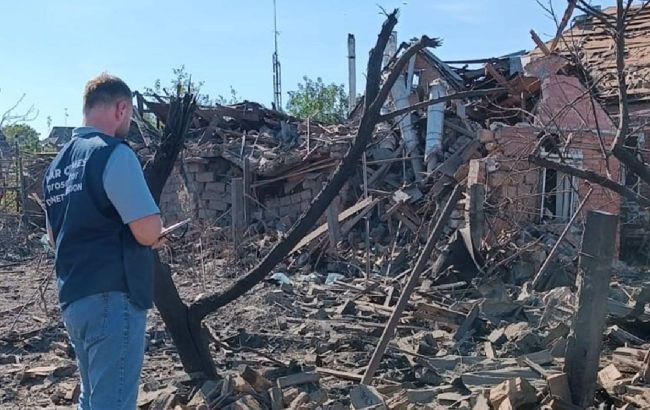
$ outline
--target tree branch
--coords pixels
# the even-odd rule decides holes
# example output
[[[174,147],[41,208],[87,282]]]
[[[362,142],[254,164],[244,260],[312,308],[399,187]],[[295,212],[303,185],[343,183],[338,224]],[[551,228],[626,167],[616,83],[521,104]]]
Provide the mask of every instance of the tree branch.
[[[633,150],[626,146],[626,139],[629,134],[629,111],[626,78],[625,53],[625,26],[626,10],[624,7],[623,0],[617,0],[617,14],[615,38],[616,60],[616,69],[618,93],[619,115],[619,120],[616,135],[611,148],[612,154],[622,162],[628,169],[638,176],[645,182],[650,184],[650,168],[634,154]]]
[[[412,56],[422,49],[430,47],[438,47],[440,43],[439,39],[434,38],[430,38],[425,35],[417,42],[411,45],[400,57],[395,63],[390,72],[387,79],[382,86],[376,98],[370,99],[369,97],[368,101],[372,101],[373,106],[379,103],[380,107],[373,107],[378,111],[383,105],[391,91],[393,86],[400,76]]]
[[[468,98],[490,95],[495,93],[507,91],[505,88],[490,88],[492,89],[476,90],[464,91],[456,93],[450,95],[446,95],[436,99],[424,101],[402,109],[396,110],[380,116],[379,121],[384,122],[403,115],[429,106],[435,104],[443,102]]]
[[[568,4],[561,21],[557,27],[556,34],[554,38],[550,47],[549,48],[550,52],[554,52],[565,28],[570,20],[574,10],[576,6],[577,0],[568,0]]]
[[[17,122],[27,122],[32,121],[38,117],[38,111],[34,112],[35,110],[34,105],[31,105],[24,113],[20,114],[12,114],[12,112],[18,108],[18,107],[23,101],[27,94],[22,94],[20,98],[8,109],[0,116],[0,128],[7,126],[12,125]]]
[[[615,146],[623,146],[628,132],[629,116],[629,111],[627,100],[627,88],[625,74],[625,12],[623,6],[623,0],[617,0],[617,16],[615,37],[616,65],[617,84],[618,90],[619,118],[618,128],[615,139],[612,146],[612,151]]]
[[[575,7],[587,14],[600,20],[607,28],[611,29],[615,29],[614,21],[615,23],[615,18],[606,14],[592,6],[584,0],[580,0]]]
[[[533,155],[529,155],[528,161],[533,164],[546,168],[553,169],[557,171],[583,179],[591,182],[617,193],[623,197],[636,202],[643,206],[650,207],[650,199],[643,197],[630,189],[604,176],[588,170],[582,170],[569,165],[560,163]]]

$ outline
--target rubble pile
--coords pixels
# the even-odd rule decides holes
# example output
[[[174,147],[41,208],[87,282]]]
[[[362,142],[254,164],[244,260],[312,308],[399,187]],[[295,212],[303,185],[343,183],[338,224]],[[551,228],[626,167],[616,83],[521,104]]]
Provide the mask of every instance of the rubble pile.
[[[497,58],[445,63],[428,51],[417,52],[395,86],[362,160],[318,223],[256,289],[205,320],[212,356],[222,378],[215,380],[189,380],[160,317],[153,315],[147,330],[147,354],[138,404],[143,409],[343,409],[348,408],[573,409],[596,405],[606,408],[650,409],[650,287],[644,277],[647,269],[613,261],[624,253],[617,241],[621,199],[607,190],[534,163],[534,158],[564,163],[617,180],[622,177],[618,161],[601,156],[601,145],[612,143],[615,127],[605,105],[589,93],[577,68],[556,53],[515,53]],[[323,124],[311,119],[300,120],[249,101],[229,106],[200,107],[193,117],[184,150],[163,190],[160,206],[167,223],[192,217],[190,229],[173,237],[161,257],[170,266],[181,297],[188,302],[221,290],[258,262],[301,220],[355,139],[363,100],[344,124]],[[34,399],[33,403],[72,405],[78,394],[73,361],[55,310],[51,310],[53,291],[47,288],[49,259],[43,256],[18,269],[7,254],[0,269],[8,279],[0,313],[0,357],[1,375],[0,403]],[[158,144],[148,128],[165,123],[169,104],[164,97],[138,97],[137,127],[140,136],[134,146],[144,163]],[[411,113],[394,114],[404,106],[422,104]],[[37,281],[20,280],[25,271],[41,278]],[[463,92],[463,98],[438,99]]]

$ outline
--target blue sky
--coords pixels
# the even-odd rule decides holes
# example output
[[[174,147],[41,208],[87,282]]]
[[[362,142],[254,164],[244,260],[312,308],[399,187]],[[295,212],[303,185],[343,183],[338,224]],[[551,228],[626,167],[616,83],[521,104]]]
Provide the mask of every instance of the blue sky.
[[[86,81],[103,70],[121,76],[134,90],[149,86],[159,77],[165,85],[171,77],[171,69],[184,64],[194,78],[205,82],[204,91],[212,95],[227,95],[231,86],[244,98],[269,105],[272,100],[273,0],[194,0],[185,2],[166,0],[24,0],[3,3],[0,30],[0,114],[25,93],[24,109],[33,103],[40,114],[31,124],[41,133],[47,134],[46,118],[51,115],[54,126],[66,123],[65,108],[69,114],[67,125],[78,125],[81,121],[81,92]],[[398,42],[424,34],[443,39],[443,45],[434,52],[444,60],[491,57],[534,47],[528,31],[534,28],[545,40],[554,33],[555,24],[534,0],[278,0],[279,52],[282,65],[283,101],[287,100],[286,91],[294,89],[303,76],[322,77],[325,82],[347,83],[347,33],[356,34],[358,90],[362,91],[368,52],[373,45],[383,19],[378,4],[388,10],[399,7]],[[557,12],[561,16],[567,0],[551,0]],[[614,0],[602,0],[592,4],[611,5]]]

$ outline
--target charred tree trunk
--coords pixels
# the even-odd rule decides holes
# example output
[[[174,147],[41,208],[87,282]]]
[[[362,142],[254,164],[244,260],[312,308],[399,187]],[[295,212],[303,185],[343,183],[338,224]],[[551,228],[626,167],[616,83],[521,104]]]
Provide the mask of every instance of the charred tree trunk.
[[[154,301],[178,351],[185,371],[193,378],[216,378],[217,372],[209,352],[208,339],[204,337],[200,321],[191,320],[188,307],[181,299],[172,279],[170,267],[162,262],[157,254],[155,258],[154,285]],[[165,184],[172,171],[184,142],[196,105],[194,97],[189,94],[181,98],[171,98],[168,119],[162,134],[160,144],[157,148],[152,161],[145,165],[144,174],[155,201],[158,203]]]

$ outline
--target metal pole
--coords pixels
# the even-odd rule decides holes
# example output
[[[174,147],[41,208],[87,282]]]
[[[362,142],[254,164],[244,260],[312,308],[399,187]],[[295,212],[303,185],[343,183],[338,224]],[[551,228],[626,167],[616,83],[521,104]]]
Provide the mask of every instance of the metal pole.
[[[365,271],[366,280],[370,278],[371,265],[370,260],[370,223],[369,219],[371,214],[369,211],[365,216],[365,235],[366,257],[366,273]],[[368,188],[367,167],[366,154],[365,150],[362,157],[363,169],[364,198],[364,199],[368,199]]]
[[[355,43],[355,39],[354,35],[350,33],[348,36],[348,57],[349,91],[349,113],[351,113],[355,107],[356,103],[356,62]]]
[[[273,65],[273,77],[274,99],[275,109],[282,112],[282,103],[281,80],[281,65],[279,61],[278,48],[278,38],[277,21],[276,0],[273,0],[274,30],[274,42]]]

